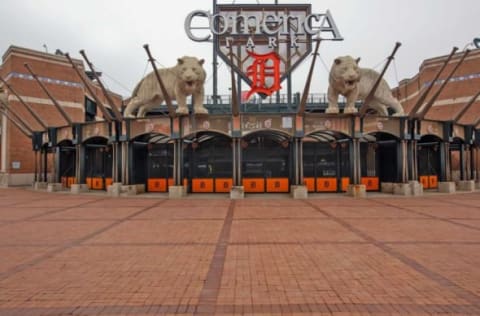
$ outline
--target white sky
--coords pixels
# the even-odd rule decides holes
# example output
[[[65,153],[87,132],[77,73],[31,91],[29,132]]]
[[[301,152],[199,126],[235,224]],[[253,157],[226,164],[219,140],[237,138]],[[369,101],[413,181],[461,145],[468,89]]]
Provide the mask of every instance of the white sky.
[[[48,51],[52,53],[59,49],[81,59],[78,50],[85,49],[89,58],[98,69],[104,72],[104,81],[110,89],[125,96],[129,96],[131,91],[143,75],[147,64],[147,57],[141,45],[148,43],[154,56],[161,65],[168,67],[175,65],[177,57],[188,55],[204,58],[207,75],[211,77],[212,43],[201,43],[190,41],[184,31],[184,18],[193,10],[212,10],[212,0],[179,0],[173,1],[147,0],[101,0],[64,1],[56,0],[2,0],[0,4],[0,51],[2,55],[10,45],[14,45],[44,51],[44,44],[48,47]],[[349,55],[361,58],[361,66],[381,69],[382,63],[391,52],[396,41],[403,43],[385,77],[392,87],[397,85],[398,81],[415,75],[422,61],[427,58],[448,54],[455,45],[461,50],[476,37],[480,37],[480,0],[327,0],[299,1],[279,0],[279,3],[311,3],[313,13],[323,13],[329,8],[343,38],[344,42],[323,42],[320,48],[321,60],[317,60],[314,78],[310,92],[315,93],[326,92],[328,85],[328,71],[322,61],[329,67],[336,56]],[[293,74],[293,92],[302,91],[310,61],[310,57]],[[228,94],[229,73],[224,64],[219,67],[219,94]],[[211,94],[212,79],[206,84],[206,93]],[[218,0],[222,4],[230,4],[236,1]],[[239,0],[235,3],[257,3],[253,1]],[[275,3],[270,0],[259,2],[263,4]]]

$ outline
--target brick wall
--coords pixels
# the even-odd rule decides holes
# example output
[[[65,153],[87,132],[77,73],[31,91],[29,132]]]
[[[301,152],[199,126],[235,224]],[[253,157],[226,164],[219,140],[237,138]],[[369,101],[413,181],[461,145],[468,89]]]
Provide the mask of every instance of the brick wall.
[[[84,110],[85,97],[89,94],[83,83],[65,57],[12,46],[3,54],[3,63],[0,69],[0,73],[22,98],[38,115],[48,127],[64,126],[68,124],[35,80],[32,79],[24,64],[28,63],[32,69],[40,78],[53,97],[57,100],[73,122],[84,122],[85,117]],[[7,127],[6,148],[7,159],[6,172],[13,174],[34,172],[34,157],[31,140],[20,132],[17,127],[9,122]],[[43,130],[42,126],[38,123],[13,94],[8,90],[9,107],[24,119],[31,129],[41,131]],[[96,83],[90,82],[97,96],[104,104],[108,104],[106,98]],[[115,104],[119,109],[123,101],[121,96],[112,93]],[[20,162],[20,169],[12,169],[12,162]],[[73,61],[84,71],[83,63],[79,60]],[[102,113],[97,105],[97,117],[102,118]],[[49,166],[53,164],[50,157]]]
[[[432,108],[427,113],[426,118],[437,120],[451,120],[480,88],[480,49],[474,49],[468,56],[457,70],[450,81],[435,102]],[[441,68],[448,56],[443,56],[425,60],[422,64],[417,75],[410,79],[402,80],[397,88],[393,89],[394,94],[402,104],[407,113],[411,110],[429,83],[433,80],[437,73]],[[459,61],[463,52],[454,55],[452,59],[444,70],[428,95],[425,102],[428,102],[433,95],[437,92],[441,85],[439,81],[445,79]],[[480,115],[480,101],[476,101],[465,114],[460,121],[460,123],[469,124],[474,122]]]

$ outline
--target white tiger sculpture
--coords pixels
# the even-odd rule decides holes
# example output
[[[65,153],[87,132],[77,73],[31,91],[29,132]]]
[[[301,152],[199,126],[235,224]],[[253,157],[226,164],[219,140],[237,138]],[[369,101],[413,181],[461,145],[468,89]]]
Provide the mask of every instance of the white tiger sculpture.
[[[194,108],[195,114],[208,114],[208,110],[203,107],[204,89],[204,84],[206,77],[206,73],[203,67],[204,59],[198,59],[194,57],[185,56],[177,59],[177,64],[173,67],[169,68],[159,69],[159,73],[164,84],[168,94],[172,100],[176,100],[178,105],[176,113],[182,115],[188,114],[188,109],[186,101],[187,96],[193,95]],[[124,117],[135,117],[133,114],[138,108],[137,117],[144,117],[146,113],[162,103],[165,99],[157,79],[153,70],[139,82],[135,88],[131,98],[124,112]]]
[[[338,98],[339,94],[343,95],[346,99],[346,104],[344,109],[344,113],[356,113],[355,102],[358,100],[364,100],[379,77],[379,73],[371,69],[357,67],[361,58],[355,59],[350,56],[343,56],[335,59],[330,71],[328,94],[328,107],[325,113],[339,113],[338,102]],[[401,116],[405,115],[402,105],[392,95],[391,90],[386,81],[382,79],[375,93],[373,98],[368,105],[375,110],[381,115],[388,116],[388,108],[394,109],[394,116]]]

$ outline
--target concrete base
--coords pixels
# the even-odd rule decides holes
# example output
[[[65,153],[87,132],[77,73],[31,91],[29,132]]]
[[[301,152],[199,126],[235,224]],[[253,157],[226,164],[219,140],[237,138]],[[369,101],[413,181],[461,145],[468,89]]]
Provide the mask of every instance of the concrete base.
[[[33,185],[34,190],[46,190],[48,185],[48,183],[46,182],[34,182]]]
[[[471,192],[475,190],[475,182],[472,180],[461,180],[456,183],[456,189],[460,191],[467,191]]]
[[[304,185],[294,185],[290,186],[290,192],[291,196],[295,199],[307,199],[308,197],[308,190],[306,186]]]
[[[49,192],[53,192],[62,191],[64,189],[62,185],[62,183],[49,183],[47,186],[47,191]]]
[[[480,182],[476,182],[475,184],[475,188],[478,189],[480,189]]]
[[[399,195],[408,196],[412,195],[411,187],[409,183],[394,183],[393,186],[393,194],[395,195]]]
[[[14,173],[0,172],[0,187],[20,186],[24,186],[33,184],[35,181],[35,174],[33,173]],[[53,180],[52,176],[51,174],[47,174],[47,182],[52,182]],[[46,190],[46,185],[45,188]]]
[[[442,193],[455,193],[456,191],[456,187],[455,182],[438,182],[438,191]]]
[[[120,195],[123,196],[128,196],[140,194],[146,192],[144,184],[135,184],[131,185],[122,185],[121,187],[121,191]]]
[[[245,195],[244,191],[244,187],[242,186],[234,186],[231,188],[230,195],[230,199],[243,199]]]
[[[170,200],[171,199],[178,199],[187,196],[187,187],[181,186],[170,186],[168,190]]]
[[[410,186],[411,194],[414,196],[422,196],[423,194],[423,187],[419,181],[410,181],[408,182]]]
[[[70,189],[72,194],[77,194],[85,192],[88,192],[88,186],[85,184],[72,184]]]
[[[118,182],[116,183],[112,183],[111,185],[107,186],[107,195],[114,197],[119,197],[122,192],[122,183]]]
[[[386,182],[381,182],[381,187],[380,191],[383,193],[394,193],[394,183]]]
[[[357,198],[366,198],[367,194],[366,193],[366,185],[360,184],[350,184],[349,186],[348,184],[346,195],[349,196]]]

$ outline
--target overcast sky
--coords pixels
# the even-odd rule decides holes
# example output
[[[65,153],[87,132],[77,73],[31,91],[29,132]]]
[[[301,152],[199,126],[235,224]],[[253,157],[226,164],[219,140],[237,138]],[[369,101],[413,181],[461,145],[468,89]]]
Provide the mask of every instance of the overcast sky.
[[[141,45],[148,43],[154,56],[161,65],[168,67],[175,65],[177,57],[191,55],[204,58],[207,75],[211,78],[212,44],[193,42],[185,34],[183,25],[186,16],[193,10],[212,10],[212,0],[199,0],[153,1],[101,0],[64,1],[56,0],[2,0],[0,4],[0,50],[3,55],[10,44],[53,53],[57,48],[81,59],[78,50],[85,49],[90,59],[98,69],[104,72],[104,81],[110,89],[125,96],[129,96],[135,85],[145,73],[147,58]],[[323,42],[320,49],[321,59],[317,62],[311,93],[326,92],[328,85],[328,69],[336,56],[349,55],[361,58],[361,66],[379,69],[392,50],[396,41],[402,42],[402,46],[396,55],[395,64],[390,67],[385,77],[392,87],[396,86],[398,81],[415,75],[422,61],[427,58],[448,54],[455,45],[461,50],[476,37],[480,37],[480,0],[331,0],[295,1],[279,0],[279,3],[311,3],[313,13],[323,13],[329,8],[345,41],[339,42]],[[302,90],[310,58],[295,71],[293,87],[294,92]],[[228,93],[228,68],[221,64],[219,93]],[[255,3],[258,1],[222,1],[218,3]],[[207,93],[211,94],[211,79],[206,85]],[[263,4],[275,3],[271,1],[259,1]]]

